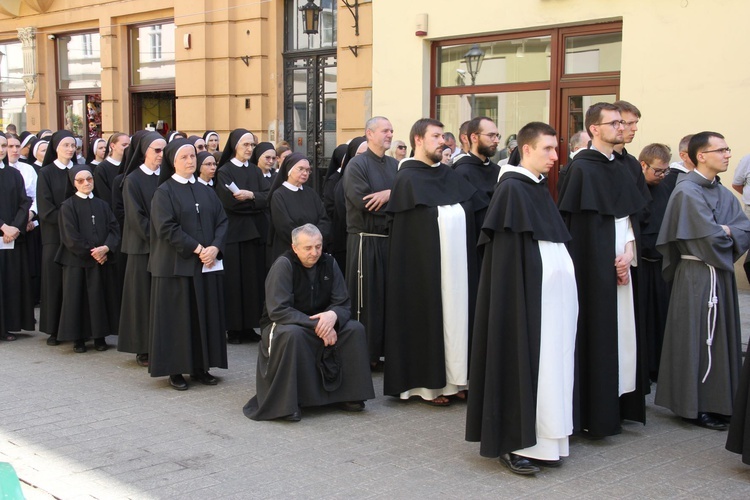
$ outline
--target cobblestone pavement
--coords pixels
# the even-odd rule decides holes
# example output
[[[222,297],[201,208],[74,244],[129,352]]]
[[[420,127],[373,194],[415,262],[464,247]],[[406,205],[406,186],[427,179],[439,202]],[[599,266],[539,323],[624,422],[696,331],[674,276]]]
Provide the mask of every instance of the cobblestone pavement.
[[[505,470],[498,461],[479,457],[478,444],[464,442],[465,404],[441,408],[380,396],[368,403],[365,413],[349,414],[330,408],[304,410],[301,423],[255,422],[245,418],[240,409],[254,393],[256,344],[229,345],[229,370],[214,370],[221,380],[217,387],[193,385],[185,393],[170,389],[166,378],[153,379],[128,355],[114,351],[73,354],[71,345],[45,346],[46,336],[35,332],[1,344],[2,380],[0,394],[0,460],[13,463],[29,498],[200,498],[518,498],[750,498],[750,467],[741,464],[739,456],[723,450],[726,433],[706,430],[685,423],[649,400],[646,426],[626,422],[621,435],[595,442],[573,437],[569,456],[561,468],[545,470],[535,477],[519,477]],[[742,293],[744,340],[750,332],[750,293]],[[382,373],[374,374],[376,394],[382,394]]]

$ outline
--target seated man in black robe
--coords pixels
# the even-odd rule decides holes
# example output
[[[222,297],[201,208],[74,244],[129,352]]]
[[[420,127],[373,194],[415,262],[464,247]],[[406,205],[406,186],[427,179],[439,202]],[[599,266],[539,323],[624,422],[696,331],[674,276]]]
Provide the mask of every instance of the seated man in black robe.
[[[332,256],[322,253],[322,237],[320,231],[311,223],[292,230],[292,248],[278,258],[270,269],[266,282],[266,300],[261,321],[261,344],[259,348],[256,379],[257,395],[246,404],[243,410],[246,416],[254,420],[267,420],[281,418],[295,422],[301,419],[301,408],[337,403],[341,409],[348,411],[360,411],[364,409],[364,400],[374,398],[365,333],[362,324],[350,318],[350,302],[343,276]]]

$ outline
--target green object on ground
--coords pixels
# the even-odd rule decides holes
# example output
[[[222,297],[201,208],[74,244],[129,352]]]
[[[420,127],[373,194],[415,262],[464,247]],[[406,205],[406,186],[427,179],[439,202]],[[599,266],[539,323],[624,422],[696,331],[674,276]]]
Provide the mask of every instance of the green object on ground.
[[[21,487],[20,482],[14,468],[8,463],[0,462],[0,500],[23,500],[24,496]]]

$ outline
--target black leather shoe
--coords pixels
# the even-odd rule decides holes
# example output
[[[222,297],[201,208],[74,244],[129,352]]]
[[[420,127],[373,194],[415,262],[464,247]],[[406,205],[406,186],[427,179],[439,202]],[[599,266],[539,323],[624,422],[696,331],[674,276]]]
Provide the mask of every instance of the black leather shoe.
[[[338,408],[344,411],[349,412],[360,412],[364,410],[365,406],[364,401],[354,401],[350,402],[341,402],[337,404]]]
[[[61,343],[57,340],[57,336],[55,335],[50,335],[47,340],[46,343],[48,346],[56,346],[60,344]]]
[[[504,454],[499,457],[500,462],[504,464],[511,472],[521,475],[533,475],[540,471],[539,467],[532,464],[527,458],[512,453],[508,454]]]
[[[241,333],[238,331],[228,331],[227,334],[227,343],[236,345],[242,343],[241,337]]]
[[[177,375],[170,375],[169,377],[170,385],[175,389],[179,391],[183,391],[188,389],[188,385],[183,376],[181,374]]]
[[[208,372],[203,372],[205,373],[191,374],[191,378],[205,385],[217,385],[218,380],[214,377]]]
[[[77,353],[83,353],[87,352],[87,349],[84,341],[76,341],[74,345],[74,352]]]
[[[302,411],[298,410],[293,413],[285,417],[283,417],[283,420],[291,422],[297,422],[301,421],[302,415],[301,417],[301,412]]]
[[[94,340],[94,346],[96,350],[101,352],[106,351],[107,351],[109,346],[106,344],[106,340],[103,338],[99,338]]]
[[[136,355],[136,361],[138,365],[144,367],[148,367],[149,365],[149,360],[148,353],[142,353]]]
[[[554,460],[545,460],[525,457],[534,465],[544,467],[552,468],[556,468],[562,466],[562,459]]]
[[[683,419],[686,421],[698,426],[709,429],[714,430],[722,431],[727,430],[728,426],[724,421],[719,419],[715,417],[709,413],[699,413],[698,418],[694,419]]]

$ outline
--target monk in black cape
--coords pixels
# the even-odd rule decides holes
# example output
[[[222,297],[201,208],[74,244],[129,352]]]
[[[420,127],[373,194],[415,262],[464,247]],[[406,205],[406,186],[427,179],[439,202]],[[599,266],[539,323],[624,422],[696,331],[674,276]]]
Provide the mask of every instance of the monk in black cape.
[[[538,472],[540,466],[560,466],[561,457],[568,455],[568,436],[573,432],[572,409],[575,338],[578,307],[574,268],[565,244],[571,237],[550,195],[545,176],[557,160],[557,140],[554,128],[540,122],[532,122],[521,128],[517,137],[522,166],[505,165],[485,218],[480,243],[485,249],[480,279],[471,355],[471,389],[468,402],[466,440],[481,441],[481,456],[498,457],[515,474],[532,474]]]
[[[71,132],[63,130],[53,133],[43,162],[44,166],[40,169],[37,186],[37,202],[42,241],[42,258],[40,312],[39,331],[51,335],[47,340],[48,345],[58,345],[57,336],[62,303],[62,267],[54,261],[60,244],[59,211],[62,202],[75,193],[66,171],[73,167],[76,150],[75,138]]]
[[[85,341],[93,337],[95,349],[99,351],[107,351],[106,336],[117,334],[120,310],[120,292],[118,288],[115,264],[120,241],[120,230],[113,213],[107,203],[93,196],[93,167],[89,165],[77,165],[69,170],[70,182],[76,186],[76,193],[62,203],[60,210],[60,228],[61,244],[55,260],[63,267],[63,299],[58,336],[59,341],[74,341],[74,352],[86,353]]]
[[[592,146],[576,155],[563,182],[558,201],[558,207],[572,236],[568,247],[575,266],[579,301],[579,311],[576,344],[576,376],[574,394],[574,429],[595,438],[621,433],[621,419],[645,422],[645,392],[649,384],[645,365],[644,342],[637,337],[636,319],[630,268],[636,261],[633,245],[638,225],[637,216],[646,204],[630,172],[614,161],[613,147],[622,142],[623,126],[618,108],[606,103],[597,103],[587,110],[585,124],[592,138]],[[618,306],[625,312],[618,315]]]
[[[185,390],[189,387],[182,374],[189,373],[192,379],[206,385],[216,385],[218,381],[208,372],[211,367],[227,368],[227,355],[225,331],[223,275],[221,262],[228,224],[226,215],[214,190],[195,181],[196,155],[194,147],[185,139],[175,139],[166,147],[159,177],[160,184],[152,199],[149,268],[151,275],[151,303],[149,315],[149,373],[154,377],[169,375],[171,386],[177,390]]]
[[[443,126],[438,120],[422,119],[414,124],[409,135],[415,157],[401,162],[386,210],[391,217],[385,307],[385,356],[384,393],[406,399],[416,395],[432,405],[445,406],[450,403],[446,396],[464,396],[468,381],[469,336],[474,309],[476,288],[476,260],[473,198],[476,192],[474,187],[449,167],[440,163],[443,146]]]

